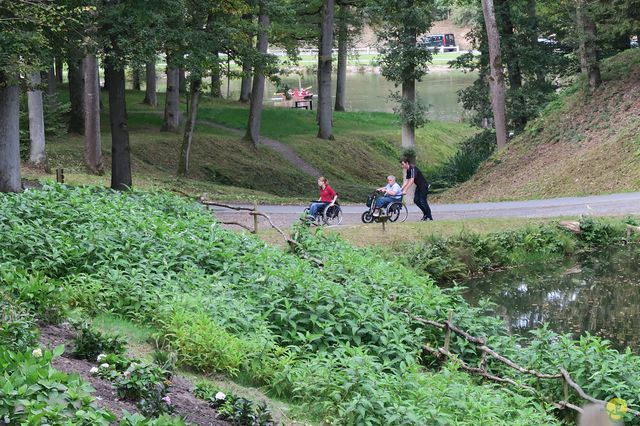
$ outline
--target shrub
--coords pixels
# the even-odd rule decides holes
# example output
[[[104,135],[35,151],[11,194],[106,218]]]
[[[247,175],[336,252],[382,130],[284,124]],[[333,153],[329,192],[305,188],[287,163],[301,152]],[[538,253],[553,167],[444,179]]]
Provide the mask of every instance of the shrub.
[[[60,425],[64,424],[87,425],[108,425],[115,420],[115,416],[98,408],[89,392],[93,389],[76,375],[69,375],[55,370],[51,365],[51,360],[64,352],[61,346],[52,351],[42,351],[10,352],[0,346],[0,419],[9,424],[27,424],[31,425],[42,424]]]
[[[162,415],[157,418],[151,419],[147,418],[140,414],[136,413],[133,414],[129,413],[125,409],[124,415],[122,419],[119,424],[119,426],[187,426],[187,423],[182,419],[165,415]]]
[[[38,334],[37,327],[33,315],[26,311],[22,305],[18,304],[7,296],[0,293],[0,348],[4,348],[11,351],[23,352],[35,346],[37,342]]]
[[[251,426],[270,426],[274,425],[272,414],[266,403],[262,401],[256,404],[249,399],[238,397],[232,394],[226,394],[218,388],[207,382],[201,382],[196,385],[194,392],[195,396],[208,402],[214,408],[218,410],[219,416],[223,419],[231,421],[234,425]]]
[[[119,354],[124,353],[126,346],[126,342],[122,337],[115,335],[104,334],[93,328],[87,323],[84,323],[79,326],[79,331],[73,339],[73,353],[76,357],[93,361],[97,358],[99,354]]]

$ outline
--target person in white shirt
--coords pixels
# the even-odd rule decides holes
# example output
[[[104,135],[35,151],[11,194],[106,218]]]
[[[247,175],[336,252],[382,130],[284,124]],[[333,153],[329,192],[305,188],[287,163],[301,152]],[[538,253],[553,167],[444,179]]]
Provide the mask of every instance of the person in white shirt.
[[[373,214],[379,213],[379,210],[393,202],[400,201],[402,198],[402,189],[396,181],[396,177],[392,175],[387,177],[387,185],[383,187],[378,188],[377,191],[381,192],[385,195],[377,198],[375,208],[378,210]]]

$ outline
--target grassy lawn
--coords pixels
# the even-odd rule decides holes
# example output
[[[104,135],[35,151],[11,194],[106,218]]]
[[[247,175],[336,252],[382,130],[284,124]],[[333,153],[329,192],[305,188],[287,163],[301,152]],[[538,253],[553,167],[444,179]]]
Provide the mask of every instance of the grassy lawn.
[[[134,187],[149,190],[166,190],[192,195],[209,194],[210,198],[227,201],[274,203],[298,202],[316,196],[315,178],[304,173],[276,152],[264,146],[256,146],[242,139],[241,134],[202,123],[197,125],[192,150],[190,175],[188,179],[176,177],[178,153],[182,140],[182,133],[160,132],[165,97],[159,93],[159,106],[154,108],[142,104],[144,93],[131,91],[127,94],[132,167]],[[262,134],[291,146],[301,158],[318,169],[329,178],[344,200],[360,200],[389,173],[399,174],[398,158],[401,154],[400,141],[400,128],[394,115],[385,113],[347,112],[334,114],[334,141],[322,141],[316,138],[317,128],[314,111],[266,107],[263,113]],[[47,149],[53,175],[24,167],[25,179],[54,179],[56,167],[64,167],[66,183],[79,184],[110,185],[110,130],[106,104],[102,116],[102,143],[106,174],[102,176],[88,175],[85,170],[83,156],[83,138],[78,135],[66,135],[49,139]],[[454,153],[458,143],[476,130],[466,125],[457,123],[430,122],[426,127],[417,131],[418,157],[425,160],[419,165],[428,173]],[[235,102],[203,99],[198,119],[238,129],[246,127],[248,106]],[[68,93],[60,91],[60,101],[67,102]],[[103,92],[103,104],[109,101]]]

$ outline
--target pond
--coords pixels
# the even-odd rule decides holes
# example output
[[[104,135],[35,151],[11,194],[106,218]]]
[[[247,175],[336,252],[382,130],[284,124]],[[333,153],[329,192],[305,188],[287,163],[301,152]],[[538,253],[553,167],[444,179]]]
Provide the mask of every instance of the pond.
[[[613,347],[623,350],[628,346],[636,353],[640,353],[640,250],[637,246],[607,250],[555,265],[541,264],[495,273],[465,282],[467,289],[463,291],[463,297],[476,307],[480,299],[487,298],[496,304],[495,313],[503,319],[511,332],[526,336],[528,331],[546,324],[554,331],[571,333],[575,337],[587,332],[610,340]]]
[[[459,122],[464,112],[458,101],[457,91],[471,85],[476,78],[475,74],[467,74],[457,71],[432,71],[424,77],[422,81],[417,83],[418,97],[430,108],[427,115],[430,120]],[[393,84],[377,73],[347,73],[346,106],[348,111],[392,112],[396,102],[388,100],[390,92],[399,91]],[[292,87],[297,87],[299,83],[304,87],[311,87],[312,92],[317,93],[317,84],[314,74],[305,74],[299,81],[297,75],[283,77],[282,81]],[[282,102],[271,101],[276,91],[274,84],[267,82],[265,97],[265,104],[276,106],[287,106]],[[229,87],[229,92],[231,99],[239,96],[240,80],[231,80]],[[227,91],[226,80],[222,86],[222,92],[226,95]],[[335,91],[335,74],[333,80]]]

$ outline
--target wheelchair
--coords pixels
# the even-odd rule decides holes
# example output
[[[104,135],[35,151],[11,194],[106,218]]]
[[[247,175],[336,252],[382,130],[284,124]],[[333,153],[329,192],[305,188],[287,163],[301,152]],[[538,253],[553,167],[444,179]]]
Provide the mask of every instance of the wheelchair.
[[[402,199],[390,202],[390,203],[380,209],[380,213],[377,217],[374,214],[377,199],[384,194],[380,192],[376,191],[368,197],[366,205],[369,209],[362,214],[361,219],[363,223],[372,223],[375,221],[385,221],[394,222],[398,221],[402,222],[406,221],[408,214],[408,210]]]
[[[318,209],[315,216],[311,219],[309,214],[310,210],[310,206],[304,210],[305,216],[307,217],[310,224],[318,226],[325,225],[333,226],[338,225],[342,222],[343,218],[343,213],[339,204],[336,202],[332,207],[328,204],[322,208]],[[312,201],[313,204],[318,201]]]

